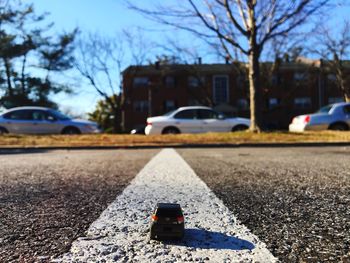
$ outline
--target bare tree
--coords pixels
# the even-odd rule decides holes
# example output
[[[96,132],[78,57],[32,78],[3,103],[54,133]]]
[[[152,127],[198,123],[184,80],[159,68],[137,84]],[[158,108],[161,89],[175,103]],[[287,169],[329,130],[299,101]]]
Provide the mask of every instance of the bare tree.
[[[286,36],[293,31],[310,20],[311,16],[315,15],[323,9],[329,4],[330,0],[296,0],[290,1],[272,0],[187,0],[185,1],[177,1],[177,5],[164,4],[159,2],[153,5],[153,8],[149,8],[138,6],[130,1],[127,2],[131,8],[140,12],[149,18],[163,24],[171,26],[185,30],[194,34],[208,42],[219,43],[221,47],[229,58],[235,57],[233,52],[238,51],[243,54],[248,62],[250,101],[251,131],[260,131],[262,119],[261,114],[261,103],[260,70],[259,63],[260,57],[266,43],[273,39]]]
[[[81,38],[78,44],[78,54],[75,66],[80,73],[96,91],[100,95],[111,110],[111,118],[113,118],[113,132],[123,132],[122,112],[126,99],[126,94],[122,94],[122,72],[123,68],[130,64],[141,65],[146,60],[147,54],[146,45],[142,40],[140,35],[136,35],[129,31],[126,31],[114,38],[102,36],[96,33],[85,36]]]
[[[120,82],[117,80],[121,71],[121,62],[123,54],[121,46],[118,46],[118,42],[114,39],[102,37],[100,34],[89,34],[88,36],[80,39],[78,45],[78,58],[76,61],[75,66],[80,73],[106,102],[108,103],[113,112],[114,122],[113,127],[113,131],[116,132],[120,131],[118,119],[120,104],[119,98],[117,98]]]
[[[316,41],[311,49],[311,52],[315,53],[325,60],[325,67],[329,67],[330,73],[334,73],[336,78],[336,83],[338,87],[342,93],[345,101],[350,103],[350,80],[348,76],[349,68],[349,64],[346,68],[346,59],[349,59],[350,51],[350,21],[344,21],[343,25],[337,32],[337,29],[333,29],[332,32],[327,26],[323,25],[317,30]]]

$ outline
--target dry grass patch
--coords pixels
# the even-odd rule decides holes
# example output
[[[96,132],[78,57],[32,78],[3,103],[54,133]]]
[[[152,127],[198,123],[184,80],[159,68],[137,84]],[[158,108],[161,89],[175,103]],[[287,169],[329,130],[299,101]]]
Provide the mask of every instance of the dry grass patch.
[[[321,131],[323,132],[315,132],[295,133],[283,132],[255,133],[247,132],[225,133],[188,134],[172,135],[155,135],[151,136],[137,135],[114,135],[110,134],[88,135],[45,135],[41,136],[37,135],[6,135],[0,136],[0,146],[5,147],[28,147],[51,146],[59,146],[63,147],[68,146],[76,147],[81,146],[167,146],[189,144],[230,144],[253,143],[288,143],[327,142],[350,142],[350,132]]]

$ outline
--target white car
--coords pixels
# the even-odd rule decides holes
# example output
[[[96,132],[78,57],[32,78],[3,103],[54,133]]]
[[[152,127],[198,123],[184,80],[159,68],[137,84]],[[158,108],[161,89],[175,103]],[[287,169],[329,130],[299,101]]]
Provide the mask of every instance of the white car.
[[[191,133],[218,132],[227,132],[245,130],[249,128],[251,120],[243,118],[225,118],[224,115],[219,113],[208,107],[194,106],[182,107],[178,109],[161,116],[147,118],[147,125],[145,129],[145,135],[158,134],[168,134]]]
[[[55,110],[42,107],[17,107],[9,110],[0,115],[0,134],[8,133],[25,134],[77,134],[96,133],[100,133],[101,131],[98,126],[97,123],[85,120],[80,120],[72,119]]]
[[[342,103],[337,103],[325,106],[321,108],[318,112],[311,114],[297,116],[293,118],[292,122],[289,126],[289,132],[301,132],[309,130],[339,130],[344,131],[349,130],[350,126],[350,103]]]

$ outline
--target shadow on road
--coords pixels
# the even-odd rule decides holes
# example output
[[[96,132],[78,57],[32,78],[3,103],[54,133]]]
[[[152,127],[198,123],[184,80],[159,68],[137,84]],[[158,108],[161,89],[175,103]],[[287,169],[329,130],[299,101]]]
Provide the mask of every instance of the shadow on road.
[[[215,232],[202,229],[185,229],[185,235],[183,240],[179,242],[173,242],[171,243],[176,245],[189,247],[195,248],[208,249],[218,249],[241,250],[252,250],[256,247],[254,244],[248,241],[232,236],[227,235],[219,232]]]
[[[19,149],[1,149],[0,151],[0,155],[9,155],[24,154],[28,154],[43,153],[50,152],[50,150],[44,149],[30,149],[32,148],[27,149],[25,148],[21,149],[17,148]]]

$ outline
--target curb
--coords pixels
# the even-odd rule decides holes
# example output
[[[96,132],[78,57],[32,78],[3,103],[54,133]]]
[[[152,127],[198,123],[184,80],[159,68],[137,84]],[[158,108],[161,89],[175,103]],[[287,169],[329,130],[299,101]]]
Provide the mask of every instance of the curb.
[[[80,150],[109,150],[128,149],[132,150],[143,149],[152,149],[173,148],[177,149],[188,148],[266,148],[274,148],[297,147],[346,147],[350,146],[350,142],[307,142],[303,143],[248,143],[226,144],[179,144],[171,145],[173,144],[159,145],[140,145],[118,146],[54,146],[20,147],[0,147],[0,154],[22,153],[31,153],[47,151],[62,150],[67,150],[71,151]]]

